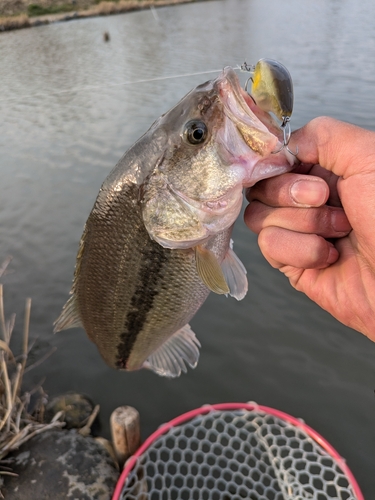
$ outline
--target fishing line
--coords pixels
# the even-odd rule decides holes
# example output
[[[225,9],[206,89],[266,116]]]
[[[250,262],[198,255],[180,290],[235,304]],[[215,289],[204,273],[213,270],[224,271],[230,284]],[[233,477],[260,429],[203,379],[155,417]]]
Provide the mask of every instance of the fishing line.
[[[38,93],[27,95],[16,96],[7,98],[0,99],[0,102],[8,102],[14,100],[19,101],[25,99],[58,95],[86,91],[95,90],[99,90],[105,88],[110,88],[131,85],[153,82],[166,80],[170,79],[181,78],[200,75],[214,73],[219,73],[223,70],[221,69],[201,71],[200,72],[184,73],[180,74],[143,79],[118,83],[98,85],[94,85],[78,87],[68,89],[60,90],[49,92]],[[238,66],[232,69],[239,70],[242,69]]]

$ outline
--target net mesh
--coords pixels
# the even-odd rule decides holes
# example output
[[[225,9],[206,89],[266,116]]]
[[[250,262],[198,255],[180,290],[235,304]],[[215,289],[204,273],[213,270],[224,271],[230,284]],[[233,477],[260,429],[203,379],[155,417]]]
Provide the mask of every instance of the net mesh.
[[[349,480],[337,461],[328,454],[316,441],[300,428],[272,415],[259,411],[236,410],[232,411],[212,411],[205,415],[200,415],[185,423],[171,428],[152,443],[142,455],[138,457],[122,488],[120,500],[172,500],[176,499],[221,500],[249,499],[254,500],[294,500],[357,499]]]

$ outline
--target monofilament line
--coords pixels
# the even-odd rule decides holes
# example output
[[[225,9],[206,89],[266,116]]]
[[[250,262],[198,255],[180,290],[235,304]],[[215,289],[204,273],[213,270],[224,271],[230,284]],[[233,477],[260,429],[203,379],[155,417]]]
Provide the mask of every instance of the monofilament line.
[[[104,88],[111,88],[132,85],[166,80],[207,74],[214,73],[219,73],[223,70],[222,69],[200,71],[198,72],[185,73],[172,75],[149,78],[110,84],[96,85],[85,86],[47,92],[43,92],[27,95],[23,95],[0,99],[0,102],[6,102],[15,100],[19,101],[25,99],[48,96],[66,94],[85,91],[96,90],[100,90]],[[235,67],[234,70],[239,70],[239,67]]]

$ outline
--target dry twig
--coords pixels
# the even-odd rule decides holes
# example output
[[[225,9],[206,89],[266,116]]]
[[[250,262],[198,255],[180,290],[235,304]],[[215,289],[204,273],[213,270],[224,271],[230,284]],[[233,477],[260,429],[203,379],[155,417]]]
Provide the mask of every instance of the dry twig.
[[[41,386],[44,380],[37,384],[32,391],[22,393],[22,381],[25,373],[45,360],[55,350],[54,348],[32,365],[26,367],[29,350],[29,331],[31,304],[31,299],[26,300],[22,350],[19,363],[17,361],[9,345],[15,322],[15,315],[12,315],[8,321],[5,320],[3,297],[3,287],[0,283],[0,333],[1,337],[0,344],[0,462],[11,451],[16,449],[34,436],[50,429],[65,426],[64,422],[59,421],[61,414],[56,414],[53,420],[47,424],[43,423],[44,405],[46,401],[46,396]],[[39,392],[40,395],[33,411],[29,413],[30,396]],[[0,475],[14,475],[12,471],[1,463]],[[9,256],[0,267],[0,277],[3,275],[11,259]]]
[[[80,435],[87,436],[89,435],[91,431],[91,427],[93,424],[100,410],[100,405],[96,405],[88,419],[87,423],[78,431]]]

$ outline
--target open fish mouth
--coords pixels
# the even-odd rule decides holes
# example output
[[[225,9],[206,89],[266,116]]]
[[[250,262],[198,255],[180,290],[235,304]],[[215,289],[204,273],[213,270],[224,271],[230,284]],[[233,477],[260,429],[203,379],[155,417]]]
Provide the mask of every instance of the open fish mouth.
[[[263,156],[271,154],[278,142],[281,130],[269,114],[264,112],[258,107],[253,99],[241,86],[238,77],[232,68],[228,67],[223,70],[223,74],[217,81],[218,94],[224,106],[224,110],[225,114],[236,127],[245,143],[255,152]]]
[[[219,98],[222,103],[225,120],[224,125],[217,135],[217,139],[220,143],[222,150],[226,151],[228,160],[241,178],[244,187],[249,187],[261,179],[281,174],[291,169],[295,159],[282,150],[282,130],[270,114],[260,109],[252,98],[241,86],[235,71],[231,67],[226,67],[216,81],[216,87]],[[279,151],[275,155],[273,151]]]

